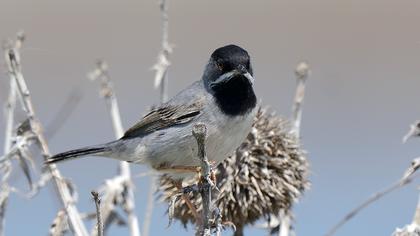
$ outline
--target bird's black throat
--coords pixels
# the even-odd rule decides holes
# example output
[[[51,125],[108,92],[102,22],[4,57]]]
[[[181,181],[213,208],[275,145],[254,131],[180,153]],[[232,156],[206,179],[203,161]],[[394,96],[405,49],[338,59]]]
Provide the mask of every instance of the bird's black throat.
[[[253,90],[251,82],[243,75],[238,75],[227,82],[216,85],[212,88],[216,102],[221,111],[227,115],[232,116],[243,115],[251,111],[256,106],[257,100],[256,96]]]

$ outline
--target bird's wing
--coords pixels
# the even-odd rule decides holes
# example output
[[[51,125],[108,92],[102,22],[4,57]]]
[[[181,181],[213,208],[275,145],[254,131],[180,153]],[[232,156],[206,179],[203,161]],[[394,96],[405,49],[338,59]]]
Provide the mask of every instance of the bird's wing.
[[[126,131],[122,138],[131,138],[145,135],[152,132],[169,127],[176,125],[188,123],[201,113],[204,104],[203,101],[197,101],[193,103],[185,105],[181,105],[165,104],[158,108],[153,110],[148,114],[140,121],[132,127]]]

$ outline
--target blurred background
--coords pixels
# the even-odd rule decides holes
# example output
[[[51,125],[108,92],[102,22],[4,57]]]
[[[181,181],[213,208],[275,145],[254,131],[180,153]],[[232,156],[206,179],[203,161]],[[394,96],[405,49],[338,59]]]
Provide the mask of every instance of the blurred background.
[[[372,194],[400,178],[412,159],[420,154],[420,140],[411,140],[403,146],[401,140],[413,121],[420,118],[418,103],[420,99],[420,33],[418,29],[420,2],[416,0],[352,0],[334,1],[330,0],[204,1],[181,0],[169,2],[169,42],[175,45],[169,72],[169,96],[173,95],[200,77],[205,64],[214,49],[225,44],[235,43],[247,49],[252,57],[256,79],[256,90],[261,102],[286,117],[290,116],[291,106],[295,89],[294,68],[299,61],[306,60],[312,68],[312,76],[308,79],[302,126],[302,138],[311,166],[311,188],[295,207],[297,235],[322,235],[348,211]],[[161,40],[161,18],[157,1],[126,0],[106,1],[0,0],[0,39],[13,38],[18,30],[24,29],[27,37],[22,53],[23,70],[34,101],[35,108],[42,122],[48,124],[74,89],[81,89],[82,99],[64,125],[49,143],[53,153],[81,146],[112,140],[114,136],[109,115],[103,100],[98,96],[98,84],[89,81],[85,75],[93,69],[96,58],[104,58],[110,66],[110,74],[114,82],[125,129],[135,123],[150,106],[159,102],[159,90],[152,90],[154,73],[151,69],[160,50]],[[364,211],[341,229],[336,235],[390,235],[395,229],[411,222],[418,196],[417,182],[387,196]],[[6,235],[45,235],[60,205],[50,187],[45,189],[32,201],[12,195],[7,211]],[[114,176],[119,164],[115,161],[93,157],[59,164],[63,175],[73,180],[79,192],[79,209],[94,211],[90,191],[100,185],[103,179]],[[153,214],[151,235],[194,235],[194,228],[190,226],[186,232],[178,222],[166,230],[166,204],[158,204]],[[149,182],[147,178],[135,178],[136,210],[142,227]],[[3,58],[0,58],[0,101],[3,105],[7,99],[8,81]],[[12,184],[25,186],[21,172],[15,170]],[[127,229],[113,226],[109,235],[127,235]],[[246,235],[267,235],[265,230],[247,228]],[[144,173],[148,168],[132,165],[133,174]],[[0,116],[0,131],[4,130],[4,116]],[[0,134],[0,144],[4,137]]]

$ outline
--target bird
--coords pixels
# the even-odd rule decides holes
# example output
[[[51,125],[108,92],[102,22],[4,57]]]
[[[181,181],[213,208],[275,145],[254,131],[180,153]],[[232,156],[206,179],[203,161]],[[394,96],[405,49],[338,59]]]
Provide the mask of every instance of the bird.
[[[253,87],[255,82],[250,57],[247,51],[239,46],[231,44],[216,49],[211,55],[204,69],[202,78],[180,92],[168,101],[153,109],[138,122],[128,129],[120,139],[103,144],[84,147],[57,154],[47,159],[46,164],[50,164],[86,156],[100,156],[138,164],[146,164],[160,173],[167,174],[174,180],[181,180],[195,175],[200,164],[197,143],[192,133],[193,126],[199,123],[205,124],[207,129],[206,146],[206,153],[209,160],[213,165],[219,164],[237,149],[245,139],[251,130],[254,118],[257,112],[257,98]]]

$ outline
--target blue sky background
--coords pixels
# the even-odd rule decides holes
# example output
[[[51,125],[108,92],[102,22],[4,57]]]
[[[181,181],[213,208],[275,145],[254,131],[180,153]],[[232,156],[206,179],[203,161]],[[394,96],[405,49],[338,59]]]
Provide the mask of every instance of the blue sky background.
[[[418,103],[420,99],[420,33],[418,29],[420,2],[416,0],[345,0],[221,1],[204,1],[180,0],[170,2],[169,10],[170,24],[169,41],[175,45],[170,72],[170,95],[174,94],[200,77],[205,63],[214,49],[225,44],[234,43],[245,47],[252,57],[256,78],[256,90],[262,102],[284,116],[289,116],[295,85],[293,69],[300,60],[309,61],[313,72],[308,82],[302,125],[303,142],[310,162],[312,187],[295,207],[297,235],[321,236],[349,210],[372,194],[400,178],[412,159],[420,154],[420,140],[412,140],[402,146],[401,139],[413,121],[420,118]],[[79,105],[49,144],[53,153],[77,147],[112,140],[114,136],[105,104],[97,95],[98,86],[85,78],[98,57],[108,61],[119,101],[124,127],[128,128],[143,114],[149,106],[158,102],[158,91],[153,90],[153,73],[150,69],[155,62],[161,40],[161,24],[157,1],[136,0],[104,1],[0,0],[0,39],[12,38],[18,29],[24,29],[28,38],[22,51],[24,71],[40,119],[47,125],[74,87],[82,89],[83,97]],[[396,227],[401,227],[411,221],[418,199],[417,182],[388,196],[368,208],[342,228],[337,234],[341,236],[366,235],[390,235]],[[60,205],[50,187],[45,189],[32,201],[13,196],[8,207],[6,235],[45,235]],[[60,164],[59,169],[78,186],[79,208],[85,211],[93,211],[94,205],[90,199],[90,191],[116,172],[117,162],[98,158],[89,158]],[[177,223],[167,230],[166,204],[158,204],[153,214],[152,235],[194,235],[192,228],[187,232]],[[135,179],[137,212],[142,226],[148,185],[148,178]],[[7,95],[7,80],[3,58],[0,62],[0,102],[4,103]],[[125,228],[112,227],[111,235],[128,235]],[[12,178],[13,183],[20,186],[24,181],[19,171]],[[266,235],[265,231],[249,228],[246,235]],[[143,167],[133,165],[133,172],[140,173],[148,170]],[[0,131],[4,131],[4,117],[0,115]]]

